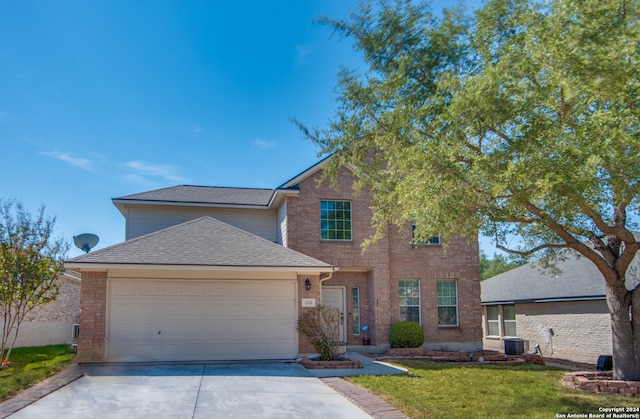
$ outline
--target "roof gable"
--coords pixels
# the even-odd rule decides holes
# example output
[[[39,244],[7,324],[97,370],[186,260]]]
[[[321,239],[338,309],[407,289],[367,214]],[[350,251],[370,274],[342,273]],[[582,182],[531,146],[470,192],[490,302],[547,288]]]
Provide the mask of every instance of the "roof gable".
[[[331,154],[320,161],[294,177],[284,183],[277,188],[278,190],[295,188],[299,184],[304,180],[312,176],[323,168],[327,164],[332,160],[333,154]],[[346,164],[348,165],[343,166],[352,171],[354,170],[352,165]]]
[[[323,271],[332,271],[331,265],[282,246],[210,217],[206,216],[126,241],[122,243],[79,256],[65,262],[68,267],[72,268],[78,264],[143,265],[222,266],[231,267],[256,267],[317,268]]]

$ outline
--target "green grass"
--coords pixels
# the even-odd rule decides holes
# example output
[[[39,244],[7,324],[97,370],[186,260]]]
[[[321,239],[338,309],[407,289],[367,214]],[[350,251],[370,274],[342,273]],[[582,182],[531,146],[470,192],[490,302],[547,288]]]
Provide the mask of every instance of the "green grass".
[[[75,356],[70,345],[53,345],[49,346],[21,348],[13,349],[10,359],[11,364],[9,368],[0,370],[0,401],[5,399],[15,394],[23,389],[33,385],[58,371],[75,360]]]
[[[349,377],[347,380],[367,389],[381,397],[411,418],[512,418],[516,417],[537,418],[557,418],[556,414],[599,414],[599,407],[640,407],[639,399],[588,394],[568,389],[559,382],[566,371],[555,368],[532,365],[518,366],[462,365],[438,363],[420,360],[397,360],[392,363],[406,367],[413,376],[369,376]]]

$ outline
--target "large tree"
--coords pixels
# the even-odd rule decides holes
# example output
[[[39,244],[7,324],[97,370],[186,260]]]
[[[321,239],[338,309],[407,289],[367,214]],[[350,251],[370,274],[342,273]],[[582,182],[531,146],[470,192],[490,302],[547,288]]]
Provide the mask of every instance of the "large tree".
[[[548,1],[492,0],[470,15],[460,7],[435,15],[424,5],[411,1],[365,5],[343,20],[322,19],[339,33],[353,40],[366,65],[361,71],[343,70],[338,79],[339,108],[327,127],[302,130],[326,153],[334,153],[327,173],[330,178],[342,164],[353,166],[359,187],[367,187],[373,196],[377,240],[391,223],[400,227],[413,220],[422,239],[440,233],[442,237],[487,235],[493,238],[498,248],[523,256],[539,257],[570,248],[595,264],[604,277],[613,330],[614,377],[640,381],[640,293],[637,279],[631,278],[629,267],[640,246],[633,233],[631,219],[638,214],[640,182],[640,9],[639,0],[552,0]]]
[[[4,322],[3,324],[0,354],[6,366],[19,333],[21,324],[32,310],[57,298],[59,287],[57,280],[59,274],[64,271],[63,261],[69,246],[64,239],[54,237],[55,218],[47,217],[42,207],[34,218],[20,203],[8,201],[4,202],[0,201],[0,314]]]

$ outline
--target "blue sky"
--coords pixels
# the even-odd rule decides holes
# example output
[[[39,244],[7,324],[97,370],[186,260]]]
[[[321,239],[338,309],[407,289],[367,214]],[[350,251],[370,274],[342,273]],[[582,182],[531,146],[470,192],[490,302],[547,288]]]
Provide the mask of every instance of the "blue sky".
[[[309,125],[324,126],[335,110],[336,75],[343,66],[354,67],[361,61],[349,42],[332,35],[331,29],[311,21],[320,16],[343,18],[359,3],[351,0],[231,1],[135,1],[131,0],[53,1],[11,0],[2,2],[0,17],[0,142],[2,168],[0,199],[18,199],[33,213],[43,204],[48,214],[57,216],[58,233],[68,237],[89,231],[100,236],[99,248],[124,241],[124,219],[111,202],[111,198],[178,184],[273,188],[318,161],[317,149],[305,140],[290,119],[294,117]],[[82,254],[72,246],[69,256]],[[435,2],[434,10],[448,2]]]

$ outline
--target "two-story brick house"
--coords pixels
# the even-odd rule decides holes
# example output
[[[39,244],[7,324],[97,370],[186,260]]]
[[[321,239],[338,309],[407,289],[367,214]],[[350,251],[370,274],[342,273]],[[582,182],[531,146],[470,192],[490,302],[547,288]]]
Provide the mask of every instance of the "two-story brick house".
[[[372,234],[370,200],[366,193],[352,194],[353,174],[347,167],[339,172],[339,192],[331,188],[327,182],[318,183],[326,158],[276,189],[264,189],[176,186],[112,199],[127,221],[125,242],[72,259],[65,266],[82,273],[79,356],[82,361],[126,361],[248,359],[290,359],[314,350],[296,331],[296,322],[309,307],[320,303],[338,307],[342,315],[342,339],[355,349],[379,351],[389,346],[390,324],[403,319],[421,323],[425,331],[427,349],[481,350],[482,338],[478,245],[476,240],[454,239],[443,246],[437,236],[427,243],[413,244],[410,224],[404,233],[392,227],[382,239],[363,252],[360,244]],[[362,325],[367,324],[371,346],[362,346]]]

